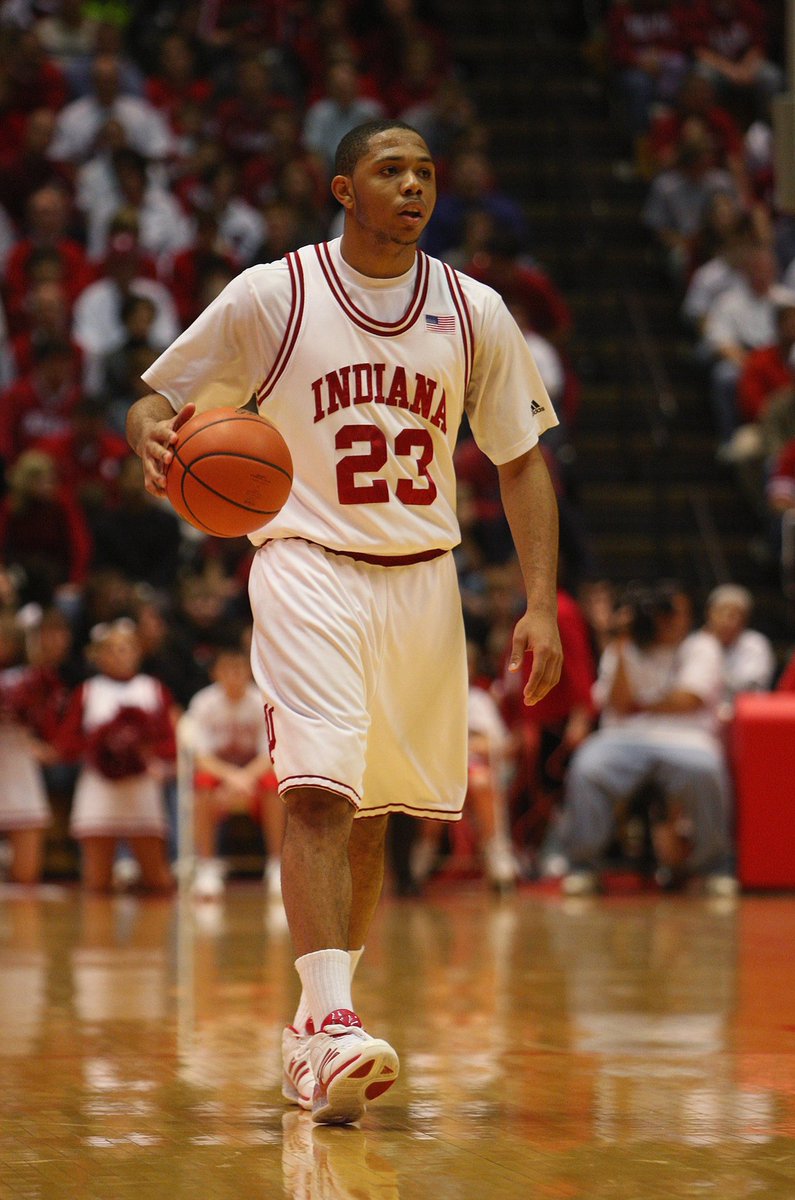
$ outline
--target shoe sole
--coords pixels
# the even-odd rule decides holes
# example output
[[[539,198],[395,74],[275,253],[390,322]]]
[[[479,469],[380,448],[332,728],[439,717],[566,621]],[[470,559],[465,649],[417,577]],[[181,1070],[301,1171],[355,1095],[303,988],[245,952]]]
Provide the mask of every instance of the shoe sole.
[[[368,1046],[364,1053],[339,1070],[326,1087],[325,1094],[316,1097],[313,1104],[312,1119],[315,1123],[330,1124],[342,1124],[354,1122],[363,1115],[366,1103],[380,1098],[396,1081],[399,1071],[398,1055],[388,1043],[382,1041]]]

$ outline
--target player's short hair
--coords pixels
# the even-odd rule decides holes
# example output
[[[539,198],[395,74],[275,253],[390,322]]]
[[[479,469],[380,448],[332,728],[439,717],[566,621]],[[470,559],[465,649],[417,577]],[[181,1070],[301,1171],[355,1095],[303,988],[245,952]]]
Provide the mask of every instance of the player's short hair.
[[[355,127],[343,136],[336,149],[334,164],[334,175],[351,176],[360,158],[367,152],[370,141],[375,135],[395,129],[405,130],[421,136],[414,127],[400,120],[394,119],[380,118],[365,122]]]

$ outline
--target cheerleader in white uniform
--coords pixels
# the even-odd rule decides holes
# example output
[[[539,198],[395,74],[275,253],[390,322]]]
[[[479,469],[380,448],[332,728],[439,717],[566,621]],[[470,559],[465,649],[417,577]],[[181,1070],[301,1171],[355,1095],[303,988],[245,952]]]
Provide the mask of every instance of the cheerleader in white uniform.
[[[66,759],[81,759],[81,768],[75,788],[70,825],[71,835],[80,842],[82,853],[81,879],[88,890],[99,892],[112,891],[112,869],[118,841],[126,840],[140,867],[142,888],[155,891],[171,890],[173,882],[166,851],[168,830],[162,783],[172,768],[176,750],[172,713],[173,701],[168,691],[155,677],[138,673],[141,653],[134,623],[125,619],[98,626],[92,631],[91,656],[98,672],[75,691],[57,746]]]

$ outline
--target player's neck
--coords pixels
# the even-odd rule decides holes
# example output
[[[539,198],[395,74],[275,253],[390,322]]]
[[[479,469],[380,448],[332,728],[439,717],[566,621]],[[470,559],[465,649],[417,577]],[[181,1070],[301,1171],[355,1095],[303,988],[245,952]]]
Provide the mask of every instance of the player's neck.
[[[371,278],[382,279],[396,278],[407,273],[415,264],[417,249],[415,244],[403,245],[392,243],[375,243],[371,240],[359,237],[347,230],[341,236],[340,253],[345,263],[360,274]]]

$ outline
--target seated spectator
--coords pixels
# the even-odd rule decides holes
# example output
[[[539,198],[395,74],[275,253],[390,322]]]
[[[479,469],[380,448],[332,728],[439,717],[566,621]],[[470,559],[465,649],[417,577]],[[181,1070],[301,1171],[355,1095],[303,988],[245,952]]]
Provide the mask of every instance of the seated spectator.
[[[90,158],[104,126],[112,118],[118,121],[124,129],[128,144],[135,150],[153,160],[167,159],[173,148],[173,136],[163,115],[143,98],[123,91],[120,59],[114,55],[102,54],[93,59],[91,68],[92,92],[69,103],[58,112],[50,154],[54,162],[65,162],[77,166]]]
[[[361,4],[356,15],[356,28],[361,31],[361,60],[372,74],[377,94],[383,98],[387,97],[395,79],[396,66],[405,62],[412,46],[418,42],[425,43],[431,56],[431,66],[437,79],[446,77],[450,73],[451,59],[449,39],[440,22],[428,19],[427,10],[416,0],[376,0],[375,3]]]
[[[437,62],[437,46],[430,38],[420,35],[410,36],[398,52],[398,56],[390,75],[380,88],[380,96],[388,113],[396,117],[410,105],[429,103],[436,93],[440,77]]]
[[[118,571],[131,583],[144,583],[159,592],[166,593],[175,586],[181,564],[182,526],[172,509],[154,500],[145,489],[139,460],[129,453],[119,461],[115,485],[115,504],[93,511],[91,517],[94,545],[93,563],[97,568]]]
[[[259,52],[247,52],[235,64],[233,81],[229,95],[219,100],[214,107],[214,133],[219,142],[222,156],[229,159],[239,171],[249,158],[269,153],[271,142],[269,119],[274,112],[292,108],[292,103],[275,85],[272,72],[264,55]]]
[[[14,138],[8,147],[0,151],[0,202],[13,220],[20,228],[24,225],[30,199],[33,194],[50,185],[55,185],[63,189],[69,186],[68,172],[50,159],[48,151],[54,131],[56,115],[52,110],[43,107],[35,109],[26,115],[19,136]]]
[[[669,815],[688,822],[689,851],[683,867],[688,876],[701,881],[708,895],[734,895],[737,886],[731,868],[730,812],[731,798],[727,767],[719,735],[719,708],[725,689],[723,654],[719,641],[706,629],[687,635],[692,621],[690,599],[675,585],[637,591],[626,598],[627,626],[602,655],[594,696],[601,711],[601,728],[586,738],[571,760],[564,787],[560,837],[570,868],[563,885],[567,894],[586,894],[598,888],[603,856],[612,840],[619,811],[642,785],[654,784],[664,797]]]
[[[423,248],[430,254],[438,257],[463,242],[465,220],[472,211],[486,212],[491,216],[499,233],[513,238],[515,244],[522,248],[528,245],[528,229],[524,211],[516,201],[497,188],[492,168],[487,156],[482,151],[465,149],[455,154],[451,160],[448,185],[440,191],[434,211],[423,236]]]
[[[333,175],[334,156],[338,145],[343,136],[356,126],[366,121],[376,119],[386,114],[380,101],[362,94],[361,83],[355,63],[346,59],[342,59],[331,64],[327,70],[324,95],[308,106],[303,125],[303,143],[322,165],[328,179]]]
[[[704,344],[713,357],[710,373],[710,400],[720,447],[728,447],[739,422],[737,391],[739,377],[751,350],[772,344],[775,339],[775,306],[785,295],[776,283],[778,269],[774,254],[767,246],[754,245],[746,249],[738,265],[742,278],[738,283],[721,294],[706,317],[704,328]]]
[[[206,109],[212,97],[213,89],[210,80],[200,75],[198,67],[196,50],[192,41],[182,33],[172,29],[157,43],[157,64],[154,72],[145,82],[145,97],[167,120],[175,136],[182,132],[181,118],[186,102],[200,110]]]
[[[240,189],[239,171],[231,160],[223,159],[206,169],[189,199],[196,213],[200,211],[213,217],[217,226],[217,247],[239,270],[252,264],[257,250],[267,233],[263,216],[245,200]]]
[[[270,202],[276,194],[277,178],[286,165],[295,160],[300,161],[314,176],[318,201],[324,205],[327,192],[324,171],[311,153],[303,146],[301,132],[301,117],[297,110],[276,110],[267,119],[269,142],[267,153],[253,156],[246,160],[241,169],[241,193],[249,203],[258,208]]]
[[[767,115],[771,97],[783,89],[783,71],[768,58],[769,17],[763,5],[754,0],[696,0],[690,18],[692,53],[699,68],[714,84],[720,96],[736,109],[745,122],[753,115]]]
[[[608,60],[615,77],[628,133],[634,144],[647,132],[652,106],[659,103],[671,104],[676,96],[688,68],[686,27],[688,18],[683,5],[661,0],[613,0],[608,11],[606,33]]]
[[[174,587],[155,589],[139,585],[135,587],[132,608],[142,649],[141,670],[159,679],[173,696],[179,710],[186,710],[193,696],[203,687],[209,684],[204,668],[199,669],[192,658],[190,642],[173,624],[171,599]]]
[[[117,19],[103,11],[100,4],[96,22],[94,47],[88,55],[76,56],[66,70],[70,93],[72,99],[79,99],[91,94],[94,89],[93,64],[98,57],[110,57],[118,63],[119,91],[126,96],[143,98],[145,88],[145,79],[140,65],[126,47],[126,26]]]
[[[751,350],[744,361],[738,381],[738,404],[741,417],[745,422],[757,422],[761,420],[772,396],[784,389],[791,389],[793,384],[792,356],[795,345],[795,292],[781,289],[776,292],[774,308],[775,338],[773,342]]]
[[[82,353],[78,345],[71,340],[71,309],[66,291],[61,283],[45,280],[31,286],[28,290],[24,304],[24,326],[11,341],[15,376],[26,376],[32,371],[36,354],[43,345],[55,342],[69,342],[79,378],[82,372]]]
[[[69,427],[61,432],[41,438],[35,443],[35,448],[49,455],[56,465],[59,485],[70,493],[79,503],[91,528],[101,516],[117,506],[120,500],[119,479],[123,464],[131,453],[127,442],[107,426],[105,415],[105,404],[100,397],[86,396],[76,406],[72,413]]]
[[[362,90],[364,95],[378,97],[378,88],[369,71],[370,56],[363,53],[358,22],[351,19],[351,6],[349,0],[320,0],[313,8],[296,12],[291,40],[291,53],[296,65],[298,80],[307,107],[322,97],[328,69],[331,63],[343,58],[356,63],[359,68],[369,72],[362,76]],[[358,29],[351,28],[355,23]]]
[[[745,251],[755,240],[752,221],[734,196],[720,192],[711,198],[702,232],[697,241],[693,257],[697,262],[688,280],[681,309],[682,317],[695,333],[702,335],[706,318],[720,295],[742,280],[739,264]]]
[[[464,133],[474,124],[476,115],[474,103],[461,81],[453,76],[443,76],[437,83],[431,95],[421,102],[413,99],[399,112],[399,117],[419,132],[430,149],[437,168],[437,175],[443,184],[449,163]]]
[[[123,345],[127,334],[122,317],[124,302],[131,296],[146,297],[154,304],[156,313],[151,332],[152,343],[157,346],[169,345],[179,333],[180,327],[175,303],[167,287],[146,274],[146,264],[139,245],[137,233],[125,216],[117,216],[112,223],[108,249],[100,277],[81,292],[74,305],[72,334],[86,356],[87,385],[92,392],[100,392],[105,384],[100,374],[103,356]]]
[[[274,180],[274,198],[292,209],[298,220],[300,244],[304,245],[323,240],[328,231],[328,223],[325,210],[325,198],[321,199],[318,187],[318,173],[305,158],[295,157],[284,163],[277,173]]]
[[[189,220],[181,205],[150,168],[145,157],[130,147],[121,147],[111,154],[109,186],[100,199],[85,211],[88,255],[95,262],[102,261],[107,253],[109,230],[114,217],[120,209],[136,214],[139,240],[142,251],[154,260],[161,275],[174,255],[190,245],[191,233]]]
[[[735,697],[741,693],[751,691],[770,691],[777,666],[772,643],[763,633],[748,627],[753,608],[753,598],[750,590],[735,584],[724,584],[714,588],[706,600],[704,628],[716,638],[723,649],[724,701],[721,717],[724,722],[730,718]]]
[[[97,39],[97,24],[94,18],[86,13],[82,0],[61,0],[56,10],[47,13],[36,22],[35,30],[40,44],[48,59],[56,64],[67,77],[70,67],[92,55],[95,51]]]
[[[93,277],[83,247],[68,233],[73,210],[70,198],[61,185],[49,184],[32,194],[28,202],[24,234],[11,251],[6,266],[5,291],[9,315],[15,332],[21,327],[25,299],[31,281],[29,269],[30,260],[35,253],[47,250],[57,254],[63,266],[63,283],[71,303]]]
[[[113,866],[119,842],[127,842],[139,866],[141,887],[152,892],[169,892],[174,887],[166,852],[168,825],[164,801],[164,781],[172,771],[176,748],[171,710],[173,701],[159,681],[140,672],[141,651],[134,624],[126,619],[93,628],[89,654],[96,673],[77,688],[55,744],[58,754],[68,761],[80,761],[70,820],[70,833],[81,844],[81,882],[89,892],[110,893],[113,886]]]
[[[0,502],[0,561],[8,568],[16,568],[22,573],[21,600],[47,605],[62,596],[66,598],[77,592],[87,575],[91,557],[91,539],[85,519],[78,504],[65,489],[59,489],[55,462],[40,450],[30,449],[21,454],[7,474],[8,492]]]
[[[714,167],[712,143],[709,135],[702,130],[699,135],[680,145],[676,165],[656,176],[652,182],[641,212],[641,220],[654,236],[663,252],[668,269],[673,279],[680,284],[686,281],[694,264],[694,253],[699,239],[705,227],[708,212],[716,194],[725,193],[739,201],[736,184],[728,172]]]
[[[537,266],[529,264],[521,259],[521,246],[516,237],[507,231],[494,233],[485,246],[463,269],[467,274],[498,291],[508,306],[520,308],[530,329],[544,337],[560,350],[570,337],[572,325],[571,311],[563,295],[546,273]]]
[[[193,573],[183,576],[178,582],[176,610],[173,615],[173,624],[178,634],[190,647],[190,652],[198,671],[202,673],[202,686],[207,686],[211,682],[210,671],[218,647],[229,643],[234,635],[237,623],[230,617],[231,581],[224,576],[209,570],[201,574]]]
[[[142,374],[155,360],[164,347],[156,343],[154,331],[157,309],[150,296],[131,294],[124,299],[120,313],[124,331],[124,339],[121,345],[101,357],[96,375],[102,380],[103,394],[106,398],[106,415],[109,427],[121,436],[125,436],[127,415],[131,404],[143,394]]]
[[[680,146],[690,140],[692,130],[707,129],[714,151],[714,166],[728,170],[734,178],[738,193],[742,196],[747,196],[748,181],[745,169],[743,135],[741,128],[731,113],[716,103],[714,88],[704,75],[694,71],[685,78],[677,95],[675,107],[657,112],[650,121],[648,141],[650,161],[655,174],[675,166]]]
[[[40,341],[32,351],[33,366],[29,373],[21,376],[0,396],[0,459],[11,464],[40,438],[66,431],[73,413],[82,397],[82,388],[78,378],[78,358],[71,343],[65,340]]]
[[[7,107],[10,113],[28,114],[37,108],[44,107],[54,112],[61,110],[67,99],[67,84],[63,73],[57,64],[49,59],[45,52],[35,28],[6,28],[3,51],[8,90]]]
[[[220,823],[231,813],[245,812],[261,825],[267,856],[265,879],[269,895],[281,897],[280,860],[285,816],[269,752],[267,724],[263,718],[261,697],[252,677],[247,651],[239,642],[217,648],[211,671],[212,682],[193,697],[186,713],[190,719],[195,766],[193,807],[194,841],[197,859],[192,891],[199,898],[215,899],[223,892],[227,865],[218,853],[217,841]]]

